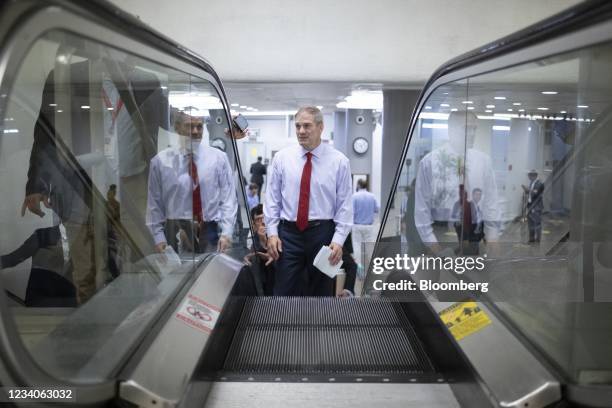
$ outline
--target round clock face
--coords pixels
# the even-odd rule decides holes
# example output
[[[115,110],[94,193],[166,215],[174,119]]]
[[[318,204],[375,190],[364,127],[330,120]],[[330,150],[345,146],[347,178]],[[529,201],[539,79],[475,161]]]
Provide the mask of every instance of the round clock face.
[[[359,154],[363,154],[367,152],[369,147],[369,142],[364,138],[360,137],[353,140],[353,148],[355,152]]]
[[[211,146],[216,148],[224,152],[226,151],[226,143],[223,139],[219,138],[216,138],[211,141]]]

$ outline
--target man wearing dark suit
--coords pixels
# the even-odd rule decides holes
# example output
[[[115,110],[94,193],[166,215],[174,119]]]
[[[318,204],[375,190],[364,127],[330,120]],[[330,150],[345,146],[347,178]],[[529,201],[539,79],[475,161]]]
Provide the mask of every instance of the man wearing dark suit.
[[[258,198],[261,203],[261,192],[264,180],[263,176],[266,175],[266,166],[262,162],[262,158],[260,155],[257,159],[257,162],[252,164],[250,170],[251,178],[251,182],[256,184],[258,188]]]
[[[543,198],[544,184],[537,179],[538,174],[536,170],[531,170],[528,174],[530,182],[529,186],[522,185],[523,190],[527,193],[527,214],[529,234],[529,243],[539,243],[541,239],[541,233],[542,227],[541,222],[543,207]]]

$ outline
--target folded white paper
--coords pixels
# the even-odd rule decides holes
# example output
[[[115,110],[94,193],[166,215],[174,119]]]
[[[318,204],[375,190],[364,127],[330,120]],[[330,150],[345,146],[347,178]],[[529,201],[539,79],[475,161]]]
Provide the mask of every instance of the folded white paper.
[[[327,246],[323,246],[316,256],[314,260],[313,265],[317,268],[322,272],[331,278],[334,278],[338,273],[342,265],[342,261],[335,265],[331,265],[328,259],[332,252],[332,250]]]

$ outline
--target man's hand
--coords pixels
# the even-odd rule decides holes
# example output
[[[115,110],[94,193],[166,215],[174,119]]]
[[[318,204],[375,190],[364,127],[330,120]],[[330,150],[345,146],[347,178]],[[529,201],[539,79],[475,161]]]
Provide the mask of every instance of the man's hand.
[[[157,253],[164,253],[167,246],[167,243],[165,242],[161,242],[155,245],[155,249]]]
[[[332,251],[332,252],[328,259],[331,265],[335,265],[339,263],[342,257],[342,253],[343,251],[342,246],[334,242],[330,243],[329,247]]]
[[[48,196],[44,194],[36,193],[25,196],[21,211],[21,216],[24,217],[27,208],[29,211],[42,217],[46,214],[41,210],[40,205],[41,201],[45,207],[50,209],[51,207],[50,201]]]
[[[219,237],[217,251],[220,252],[224,252],[231,247],[231,238],[226,235],[222,235]]]
[[[242,132],[239,128],[232,123],[232,128],[231,137],[232,137],[237,140],[244,138],[246,136],[246,132]],[[225,134],[229,136],[229,129],[225,128],[224,130]],[[233,123],[233,119],[237,116],[233,116],[232,119]]]
[[[274,260],[268,253],[264,252],[257,252],[257,255],[265,261],[265,266],[267,266],[271,264]]]
[[[163,265],[166,265],[168,260],[166,255],[165,254],[165,250],[167,246],[167,242],[161,242],[155,245],[155,251],[160,254],[159,257],[160,260]]]
[[[245,256],[243,259],[244,264],[248,266],[252,266],[251,258],[257,254],[254,253],[250,253],[246,255]]]
[[[278,260],[280,256],[280,253],[282,253],[282,242],[278,236],[277,235],[273,235],[268,237],[268,249],[267,253],[271,258],[274,261]]]
[[[353,293],[350,291],[346,289],[343,289],[341,293],[336,296],[336,297],[343,298],[347,298],[354,297]]]

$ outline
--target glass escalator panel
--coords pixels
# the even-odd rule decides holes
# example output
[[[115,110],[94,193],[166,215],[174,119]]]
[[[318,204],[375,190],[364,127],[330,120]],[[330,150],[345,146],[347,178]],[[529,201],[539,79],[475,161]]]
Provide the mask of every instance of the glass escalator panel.
[[[197,264],[206,254],[220,249],[241,260],[245,227],[238,224],[238,201],[243,202],[232,140],[226,136],[227,114],[215,80],[205,71],[191,67],[189,73],[177,69],[171,57],[158,62],[67,31],[53,30],[32,42],[11,83],[2,87],[11,91],[4,96],[0,140],[0,190],[3,198],[0,210],[2,283],[10,300],[10,310],[23,343],[38,365],[55,378],[82,383],[97,383],[111,378],[169,301],[196,271]]]

